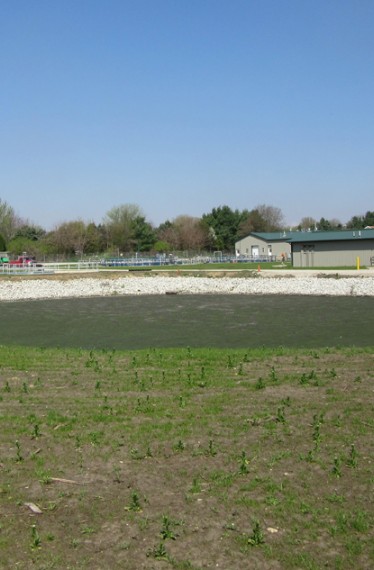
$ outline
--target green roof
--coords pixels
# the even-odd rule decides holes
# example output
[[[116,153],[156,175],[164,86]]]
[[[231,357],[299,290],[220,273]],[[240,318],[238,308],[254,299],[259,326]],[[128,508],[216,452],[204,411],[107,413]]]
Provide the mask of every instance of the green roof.
[[[267,242],[273,242],[277,241],[281,242],[290,241],[293,237],[294,234],[299,234],[300,232],[283,230],[276,232],[253,232],[249,235],[259,238]]]
[[[374,240],[374,229],[362,229],[360,230],[348,230],[326,231],[307,231],[293,232],[293,236],[289,241],[293,243],[302,242],[321,242],[363,240],[369,239]]]
[[[269,232],[252,232],[250,235],[254,236],[267,242],[277,242],[275,241],[292,243],[305,242],[315,242],[359,240],[366,239],[370,239],[374,240],[374,229],[362,229],[360,230],[347,230],[325,231],[320,230],[310,231],[291,231]]]

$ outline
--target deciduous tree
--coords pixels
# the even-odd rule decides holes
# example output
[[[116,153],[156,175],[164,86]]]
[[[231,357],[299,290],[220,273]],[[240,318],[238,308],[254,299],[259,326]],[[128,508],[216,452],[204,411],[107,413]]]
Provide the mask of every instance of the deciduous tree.
[[[74,220],[76,221],[65,222],[56,227],[53,231],[48,234],[47,241],[52,247],[55,252],[67,255],[81,255],[85,253],[92,237],[92,230],[89,223],[88,227],[83,220]]]
[[[20,255],[25,252],[31,256],[37,256],[39,252],[38,242],[29,238],[21,236],[18,236],[13,239],[9,241],[7,249],[11,255],[16,256]]]
[[[238,239],[245,237],[252,232],[262,232],[266,226],[266,222],[257,209],[254,209],[247,213],[242,221],[239,226],[238,233]]]
[[[21,223],[20,219],[15,213],[14,209],[5,201],[0,198],[0,232],[7,244],[15,235],[17,229]]]
[[[179,237],[177,229],[174,224],[174,223],[169,220],[165,220],[157,229],[156,232],[159,242],[166,243],[168,247],[168,251],[175,250],[179,250]]]
[[[184,215],[180,215],[171,222],[169,220],[159,226],[157,230],[157,235],[161,243],[168,244],[168,250],[181,251],[193,251],[197,252],[208,247],[210,239],[210,232],[209,227],[201,218]]]
[[[107,230],[108,240],[110,244],[124,252],[132,250],[134,246],[133,237],[135,219],[144,216],[139,206],[135,204],[124,204],[113,208],[107,212],[103,222]]]
[[[174,227],[178,236],[178,249],[185,250],[200,251],[208,246],[209,238],[209,227],[199,218],[186,215],[181,215],[174,219]]]
[[[298,229],[301,230],[305,231],[312,230],[316,229],[317,225],[317,221],[312,217],[303,217],[298,225]]]
[[[260,231],[267,232],[281,231],[284,227],[284,217],[281,209],[277,207],[264,204],[260,204],[255,208],[264,222],[264,228]]]

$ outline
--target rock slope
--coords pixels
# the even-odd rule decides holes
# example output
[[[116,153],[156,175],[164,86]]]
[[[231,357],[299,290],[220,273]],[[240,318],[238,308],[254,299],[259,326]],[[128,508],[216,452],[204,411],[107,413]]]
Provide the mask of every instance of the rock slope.
[[[374,276],[356,277],[305,276],[296,278],[284,276],[267,278],[262,275],[256,278],[246,278],[224,277],[218,278],[183,276],[148,276],[121,277],[114,279],[106,278],[104,274],[101,278],[86,277],[70,279],[41,279],[21,279],[16,281],[12,279],[0,281],[0,301],[12,301],[32,299],[50,299],[122,295],[196,294],[230,294],[253,295],[274,294],[291,295],[374,296]]]

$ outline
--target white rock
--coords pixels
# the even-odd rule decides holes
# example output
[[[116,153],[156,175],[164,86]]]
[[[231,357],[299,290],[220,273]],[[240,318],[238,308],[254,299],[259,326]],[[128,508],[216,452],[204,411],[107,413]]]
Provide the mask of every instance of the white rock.
[[[300,277],[296,279],[280,277],[268,278],[236,278],[226,277],[216,278],[183,276],[171,277],[154,276],[120,277],[116,279],[103,278],[83,278],[67,280],[55,280],[41,279],[16,281],[8,280],[0,283],[0,301],[13,301],[31,299],[57,299],[61,298],[124,295],[157,295],[169,293],[188,294],[230,294],[253,295],[273,294],[292,295],[365,296],[374,296],[374,277],[356,277],[334,279],[319,277]]]

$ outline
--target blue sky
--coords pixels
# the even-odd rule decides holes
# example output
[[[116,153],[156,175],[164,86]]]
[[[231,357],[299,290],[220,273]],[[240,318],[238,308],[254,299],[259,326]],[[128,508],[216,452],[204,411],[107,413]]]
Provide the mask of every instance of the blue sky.
[[[338,218],[343,222],[374,207],[374,0],[3,0],[0,5],[0,198],[8,202],[19,215],[50,230],[60,222],[78,219],[100,223],[111,207],[136,202],[154,225],[182,214],[200,216],[223,204],[242,210],[265,204],[280,207],[288,224],[298,223],[303,216]]]

